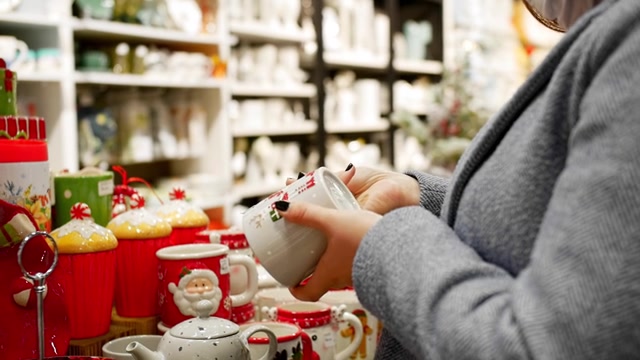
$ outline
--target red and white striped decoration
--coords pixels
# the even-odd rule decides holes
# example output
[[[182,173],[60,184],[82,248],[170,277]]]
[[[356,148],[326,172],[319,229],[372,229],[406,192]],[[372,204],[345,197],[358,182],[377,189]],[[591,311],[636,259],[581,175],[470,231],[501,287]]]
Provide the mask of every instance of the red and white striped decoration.
[[[26,135],[26,139],[35,140],[46,140],[46,126],[45,119],[41,117],[23,116],[0,116],[0,135],[0,139],[4,138],[1,135],[5,133],[11,138],[16,138],[20,133],[24,133]]]
[[[13,296],[14,301],[19,305],[23,307],[30,308],[35,308],[37,303],[37,297],[35,291],[33,291],[34,287],[34,284],[32,280],[23,276],[16,279],[13,283],[11,288]],[[47,292],[47,288],[45,284],[45,289],[43,293],[43,298],[46,297]]]

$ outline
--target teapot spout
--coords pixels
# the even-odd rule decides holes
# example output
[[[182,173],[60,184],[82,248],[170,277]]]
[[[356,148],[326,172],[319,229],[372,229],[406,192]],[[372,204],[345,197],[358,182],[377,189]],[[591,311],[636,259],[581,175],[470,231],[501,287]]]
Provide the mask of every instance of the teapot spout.
[[[161,353],[152,351],[137,341],[132,341],[134,342],[129,343],[125,349],[129,353],[137,360],[164,360],[164,356]]]

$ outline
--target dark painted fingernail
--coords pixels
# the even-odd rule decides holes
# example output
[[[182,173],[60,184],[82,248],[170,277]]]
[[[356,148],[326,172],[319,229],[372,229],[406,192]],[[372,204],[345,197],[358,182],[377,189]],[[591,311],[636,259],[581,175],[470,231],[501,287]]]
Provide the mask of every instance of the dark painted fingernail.
[[[349,163],[345,170],[345,171],[349,171],[353,166],[353,164],[351,163]]]
[[[297,178],[299,179],[305,176],[306,174],[302,172],[299,172],[298,176]]]
[[[274,204],[277,210],[282,211],[284,211],[283,212],[288,210],[290,204],[289,202],[280,200],[281,201],[276,201]]]

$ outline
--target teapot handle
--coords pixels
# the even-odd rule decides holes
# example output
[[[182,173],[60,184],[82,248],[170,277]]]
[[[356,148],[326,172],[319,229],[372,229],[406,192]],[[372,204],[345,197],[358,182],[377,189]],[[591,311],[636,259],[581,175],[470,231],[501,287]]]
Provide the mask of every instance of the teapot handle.
[[[277,338],[273,331],[263,325],[256,325],[248,328],[241,333],[240,337],[243,344],[248,348],[248,338],[255,333],[259,332],[263,332],[268,336],[269,340],[269,347],[267,353],[257,360],[270,360],[274,358],[276,354],[277,350]]]

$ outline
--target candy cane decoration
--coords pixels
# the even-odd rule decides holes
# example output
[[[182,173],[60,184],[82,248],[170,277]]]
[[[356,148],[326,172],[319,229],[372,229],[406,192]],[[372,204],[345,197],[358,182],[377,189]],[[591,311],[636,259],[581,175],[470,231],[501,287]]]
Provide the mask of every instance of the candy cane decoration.
[[[34,284],[32,280],[22,276],[13,281],[11,289],[12,290],[13,300],[20,306],[27,308],[35,308],[37,299],[34,290]],[[43,298],[45,298],[47,294],[48,289],[45,284],[45,289],[43,294]]]

